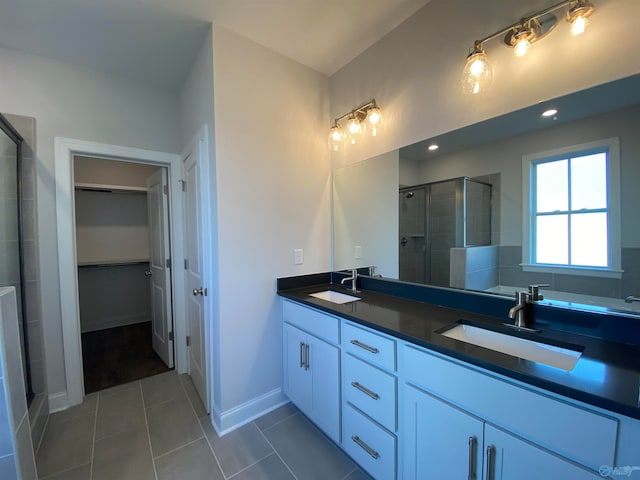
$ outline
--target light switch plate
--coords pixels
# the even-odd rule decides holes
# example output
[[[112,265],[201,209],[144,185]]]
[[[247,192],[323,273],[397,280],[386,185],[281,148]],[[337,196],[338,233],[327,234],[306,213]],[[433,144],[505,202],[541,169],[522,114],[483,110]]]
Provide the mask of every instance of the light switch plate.
[[[361,259],[362,257],[362,248],[360,245],[356,245],[354,249],[354,255],[355,259]]]
[[[304,262],[303,249],[294,249],[294,264],[297,265],[302,265]]]

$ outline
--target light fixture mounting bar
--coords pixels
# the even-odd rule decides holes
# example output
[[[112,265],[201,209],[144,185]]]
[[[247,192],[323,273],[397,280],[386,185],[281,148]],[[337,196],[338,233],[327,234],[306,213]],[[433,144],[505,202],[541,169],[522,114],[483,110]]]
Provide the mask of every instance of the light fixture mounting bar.
[[[375,108],[377,107],[375,99],[369,101],[338,117],[334,118],[334,125],[348,116],[352,115],[360,121],[366,117],[366,114],[369,108]]]
[[[486,42],[498,37],[506,34],[522,25],[525,25],[531,21],[567,6],[579,3],[577,0],[565,0],[534,14],[522,18],[517,22],[511,25],[493,33],[475,42],[475,43],[481,45],[480,46]]]

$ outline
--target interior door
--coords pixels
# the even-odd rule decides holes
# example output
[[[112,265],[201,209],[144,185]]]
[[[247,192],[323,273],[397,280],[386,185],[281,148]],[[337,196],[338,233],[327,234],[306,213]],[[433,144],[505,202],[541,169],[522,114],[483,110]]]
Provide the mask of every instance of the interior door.
[[[202,142],[198,141],[194,143],[192,150],[183,161],[183,172],[185,239],[185,274],[188,344],[188,371],[203,402],[208,411],[208,394],[206,378],[205,329],[205,298],[208,294],[204,276],[202,246],[202,227],[203,223],[201,198],[202,184],[200,160],[202,153]]]
[[[167,191],[167,172],[165,168],[161,168],[146,180],[147,188],[148,221],[149,235],[149,270],[145,273],[150,277],[151,299],[152,333],[152,344],[155,351],[170,369],[174,367],[174,352],[172,336],[172,314],[170,288],[171,288],[169,263],[170,255]]]

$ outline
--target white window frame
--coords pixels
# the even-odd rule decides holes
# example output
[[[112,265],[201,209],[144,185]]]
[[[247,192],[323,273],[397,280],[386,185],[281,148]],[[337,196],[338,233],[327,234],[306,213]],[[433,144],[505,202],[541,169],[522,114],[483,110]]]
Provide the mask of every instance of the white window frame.
[[[621,278],[623,272],[621,266],[621,225],[620,202],[620,137],[615,137],[531,154],[522,157],[522,200],[523,209],[522,222],[523,226],[522,253],[523,262],[521,265],[524,271],[612,278]],[[582,152],[599,149],[607,149],[607,212],[608,234],[608,267],[587,267],[541,264],[533,263],[533,249],[534,243],[531,237],[533,230],[533,208],[534,204],[532,186],[533,170],[536,164],[554,157],[559,159],[563,156],[572,157],[578,156]]]

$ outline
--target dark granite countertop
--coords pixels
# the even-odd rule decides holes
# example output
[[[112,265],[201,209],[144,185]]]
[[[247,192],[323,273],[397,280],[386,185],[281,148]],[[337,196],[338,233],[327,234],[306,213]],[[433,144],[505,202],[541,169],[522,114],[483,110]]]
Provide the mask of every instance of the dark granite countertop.
[[[341,305],[309,296],[309,294],[329,289],[349,294],[348,289],[326,282],[294,288],[279,288],[278,295],[302,303],[429,349],[546,390],[640,420],[640,347],[544,327],[540,333],[522,334],[502,325],[502,320],[492,317],[444,307],[367,290],[360,291],[357,295],[361,300]],[[576,346],[584,352],[572,371],[567,371],[498,352],[446,337],[436,332],[460,320],[482,323],[497,331],[504,331],[522,337],[571,348]]]

